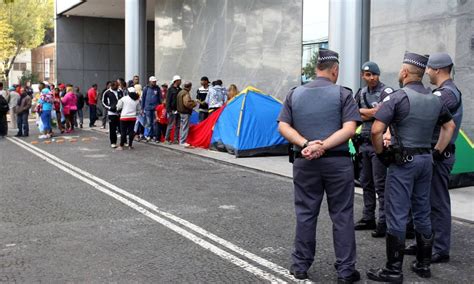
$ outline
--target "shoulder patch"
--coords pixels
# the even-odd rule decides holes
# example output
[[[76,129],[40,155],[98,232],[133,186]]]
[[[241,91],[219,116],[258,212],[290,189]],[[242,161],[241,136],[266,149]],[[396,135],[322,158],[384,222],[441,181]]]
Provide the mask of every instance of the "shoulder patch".
[[[433,95],[440,97],[441,97],[441,92],[440,91],[436,91],[432,93],[434,94]]]
[[[393,91],[393,89],[389,87],[385,89],[384,88],[384,92],[388,94],[391,94]]]
[[[383,102],[389,101],[390,99],[390,95],[386,96],[383,100]]]

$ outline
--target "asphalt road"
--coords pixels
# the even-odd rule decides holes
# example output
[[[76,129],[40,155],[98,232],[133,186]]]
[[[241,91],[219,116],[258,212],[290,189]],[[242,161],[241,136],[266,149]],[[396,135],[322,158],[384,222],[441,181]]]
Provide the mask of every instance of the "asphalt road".
[[[217,162],[143,143],[136,144],[135,150],[116,151],[110,148],[107,136],[98,132],[83,130],[76,133],[77,137],[60,138],[49,144],[32,142],[38,140],[36,136],[18,139],[12,137],[0,140],[0,281],[29,283],[34,282],[61,282],[210,283],[294,281],[286,272],[289,265],[295,226],[291,180]],[[413,257],[406,257],[404,270],[406,282],[457,283],[473,282],[474,225],[457,221],[453,221],[453,246],[450,263],[432,265],[432,279],[420,279],[408,269]],[[310,278],[316,282],[331,282],[336,280],[331,225],[324,201],[318,225],[316,260],[310,271]],[[383,239],[372,239],[369,232],[357,232],[358,267],[366,283],[365,270],[385,264],[385,243]],[[355,195],[355,217],[361,216],[362,197]]]

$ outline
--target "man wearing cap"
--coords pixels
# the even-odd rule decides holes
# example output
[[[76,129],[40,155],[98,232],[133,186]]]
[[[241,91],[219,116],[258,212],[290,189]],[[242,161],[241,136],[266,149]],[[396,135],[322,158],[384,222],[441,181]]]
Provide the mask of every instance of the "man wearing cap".
[[[386,227],[384,209],[384,199],[386,168],[377,158],[372,145],[371,138],[371,129],[374,119],[373,117],[382,101],[385,97],[393,92],[392,88],[386,86],[379,80],[380,72],[378,65],[374,62],[368,61],[361,66],[361,76],[367,85],[359,90],[355,96],[363,122],[361,131],[354,140],[359,146],[359,152],[361,156],[362,166],[360,176],[360,180],[363,190],[363,197],[364,205],[362,218],[355,224],[355,230],[375,230],[372,234],[373,237],[385,237]],[[378,217],[378,223],[375,222],[376,196],[377,195],[379,204]]]
[[[449,176],[455,161],[455,142],[457,138],[462,120],[463,112],[461,93],[454,83],[450,75],[453,65],[451,57],[446,53],[435,53],[429,57],[427,68],[425,73],[429,76],[431,84],[435,85],[438,88],[434,90],[433,94],[441,99],[441,102],[445,105],[452,115],[456,127],[453,135],[448,145],[443,152],[433,149],[433,156],[434,164],[431,185],[430,199],[431,203],[431,219],[434,236],[433,249],[431,259],[431,263],[441,263],[448,262],[450,258],[451,220],[451,215],[450,198],[448,190]],[[432,140],[432,145],[434,148],[440,135],[440,128],[438,125],[435,129]],[[408,247],[405,251],[406,254],[416,254],[417,250],[417,245],[415,244]]]
[[[307,272],[314,260],[316,244],[316,233],[317,219],[324,194],[326,192],[330,218],[333,222],[333,234],[336,259],[335,265],[339,283],[350,283],[360,280],[360,273],[355,269],[356,255],[356,247],[353,214],[354,192],[354,175],[348,147],[348,141],[355,133],[357,123],[361,121],[357,106],[350,90],[335,84],[338,78],[339,70],[339,60],[338,53],[325,49],[320,49],[316,69],[317,78],[313,81],[302,86],[292,89],[286,98],[278,119],[280,133],[292,144],[295,152],[293,163],[294,197],[296,216],[296,231],[290,272],[296,279],[304,279],[309,278]]]
[[[180,85],[181,87],[181,79],[179,75],[175,75],[172,80],[172,86],[168,90],[166,101],[166,106],[168,117],[168,124],[165,136],[165,142],[169,144],[172,142],[169,141],[171,132],[175,126],[174,135],[174,139],[172,143],[178,144],[179,131],[180,125],[180,116],[177,110],[177,98],[178,94],[181,90]]]
[[[206,119],[208,115],[208,106],[206,102],[205,102],[207,95],[209,91],[209,81],[208,77],[205,76],[201,78],[201,86],[197,91],[197,93],[196,98],[199,104],[199,110],[198,108],[199,116],[199,121],[202,121]]]
[[[403,282],[402,270],[404,254],[406,226],[410,208],[412,212],[418,246],[416,259],[410,268],[421,277],[431,277],[430,262],[433,239],[430,217],[430,203],[429,199],[432,171],[431,139],[436,125],[440,125],[441,129],[439,137],[434,148],[442,153],[451,139],[455,126],[450,113],[437,96],[431,95],[431,89],[423,87],[422,80],[428,60],[426,56],[406,52],[399,75],[399,82],[402,88],[386,97],[380,108],[374,116],[375,120],[371,130],[374,149],[381,161],[388,166],[385,200],[385,210],[387,226],[386,243],[387,261],[385,267],[378,269],[368,269],[367,276],[372,280],[383,282]],[[383,134],[388,125],[392,136],[391,148],[384,150],[383,139]]]
[[[145,116],[145,132],[144,134],[147,142],[151,140],[154,136],[155,141],[158,141],[156,131],[157,129],[155,119],[155,107],[161,103],[161,91],[158,85],[157,86],[157,81],[156,77],[152,76],[149,79],[149,84],[144,88],[142,92],[141,105],[141,109]]]

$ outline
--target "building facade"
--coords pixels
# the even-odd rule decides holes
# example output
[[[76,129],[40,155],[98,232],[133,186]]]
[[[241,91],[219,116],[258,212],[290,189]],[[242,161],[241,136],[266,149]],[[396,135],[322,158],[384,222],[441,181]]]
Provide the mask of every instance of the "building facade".
[[[56,43],[51,43],[33,49],[31,50],[32,72],[33,74],[37,75],[40,82],[46,81],[51,82],[56,82],[56,70],[55,66],[56,62]]]

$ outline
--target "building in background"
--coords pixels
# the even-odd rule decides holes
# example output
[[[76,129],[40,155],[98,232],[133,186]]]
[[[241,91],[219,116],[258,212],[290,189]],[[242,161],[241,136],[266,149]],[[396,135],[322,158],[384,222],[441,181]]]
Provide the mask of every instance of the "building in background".
[[[56,69],[57,81],[76,84],[84,89],[94,83],[103,84],[108,80],[139,74],[156,75],[160,82],[169,82],[173,75],[178,74],[197,85],[201,76],[206,75],[212,79],[222,79],[226,85],[234,82],[241,88],[252,85],[282,99],[290,88],[301,83],[301,69],[317,48],[326,45],[323,39],[328,38],[329,47],[337,40],[329,35],[329,10],[335,11],[338,7],[337,19],[341,20],[354,11],[345,10],[341,3],[352,4],[338,0],[276,0],[272,1],[256,0],[209,0],[205,1],[183,0],[62,0],[57,2],[56,37]],[[363,5],[369,9],[355,18],[371,21],[363,33],[369,34],[370,45],[360,49],[368,54],[368,58],[378,63],[382,71],[382,80],[392,86],[397,87],[398,72],[403,55],[406,50],[426,54],[441,51],[451,53],[456,65],[455,79],[463,94],[465,114],[462,128],[470,137],[474,137],[474,98],[472,94],[474,85],[474,1],[462,0],[433,1],[427,0],[411,1],[365,0]],[[356,79],[359,75],[359,66],[350,58],[345,58],[342,51],[341,70]],[[343,33],[337,42],[349,50]],[[355,90],[361,86],[359,80],[352,80],[350,86]],[[345,74],[340,79],[340,83],[345,84]]]
[[[56,82],[56,73],[55,75],[56,70],[55,66],[56,60],[56,43],[51,43],[32,49],[31,52],[32,74],[38,77],[38,81],[42,82],[45,81],[52,82],[52,83]]]
[[[31,72],[32,70],[32,61],[31,54],[30,50],[27,50],[17,55],[14,63],[9,73],[8,85],[11,86],[16,84],[20,84],[20,80],[23,75],[27,72]]]
[[[464,111],[463,122],[461,127],[470,138],[474,141],[474,28],[474,1],[462,0],[451,0],[441,1],[419,0],[415,1],[405,0],[390,1],[386,0],[371,1],[370,59],[378,63],[382,71],[381,80],[385,83],[398,88],[398,73],[404,52],[409,51],[424,54],[431,54],[437,52],[447,52],[452,56],[455,66],[455,82],[462,92],[463,96]],[[424,82],[429,85],[427,75]]]
[[[282,99],[291,87],[300,84],[302,31],[301,25],[303,0],[247,1],[237,1],[147,0],[101,0],[56,1],[57,16],[56,23],[56,55],[57,81],[75,84],[85,88],[93,83],[104,84],[108,80],[123,77],[128,80],[127,74],[143,74],[142,69],[132,65],[146,57],[146,75],[155,74],[161,83],[169,83],[174,74],[178,74],[185,80],[194,81],[194,86],[198,86],[200,77],[207,76],[212,80],[222,79],[225,85],[235,83],[242,89],[249,84]],[[137,10],[145,15],[137,18]],[[145,44],[147,52],[140,52]],[[143,19],[148,20],[147,24],[143,25]]]

